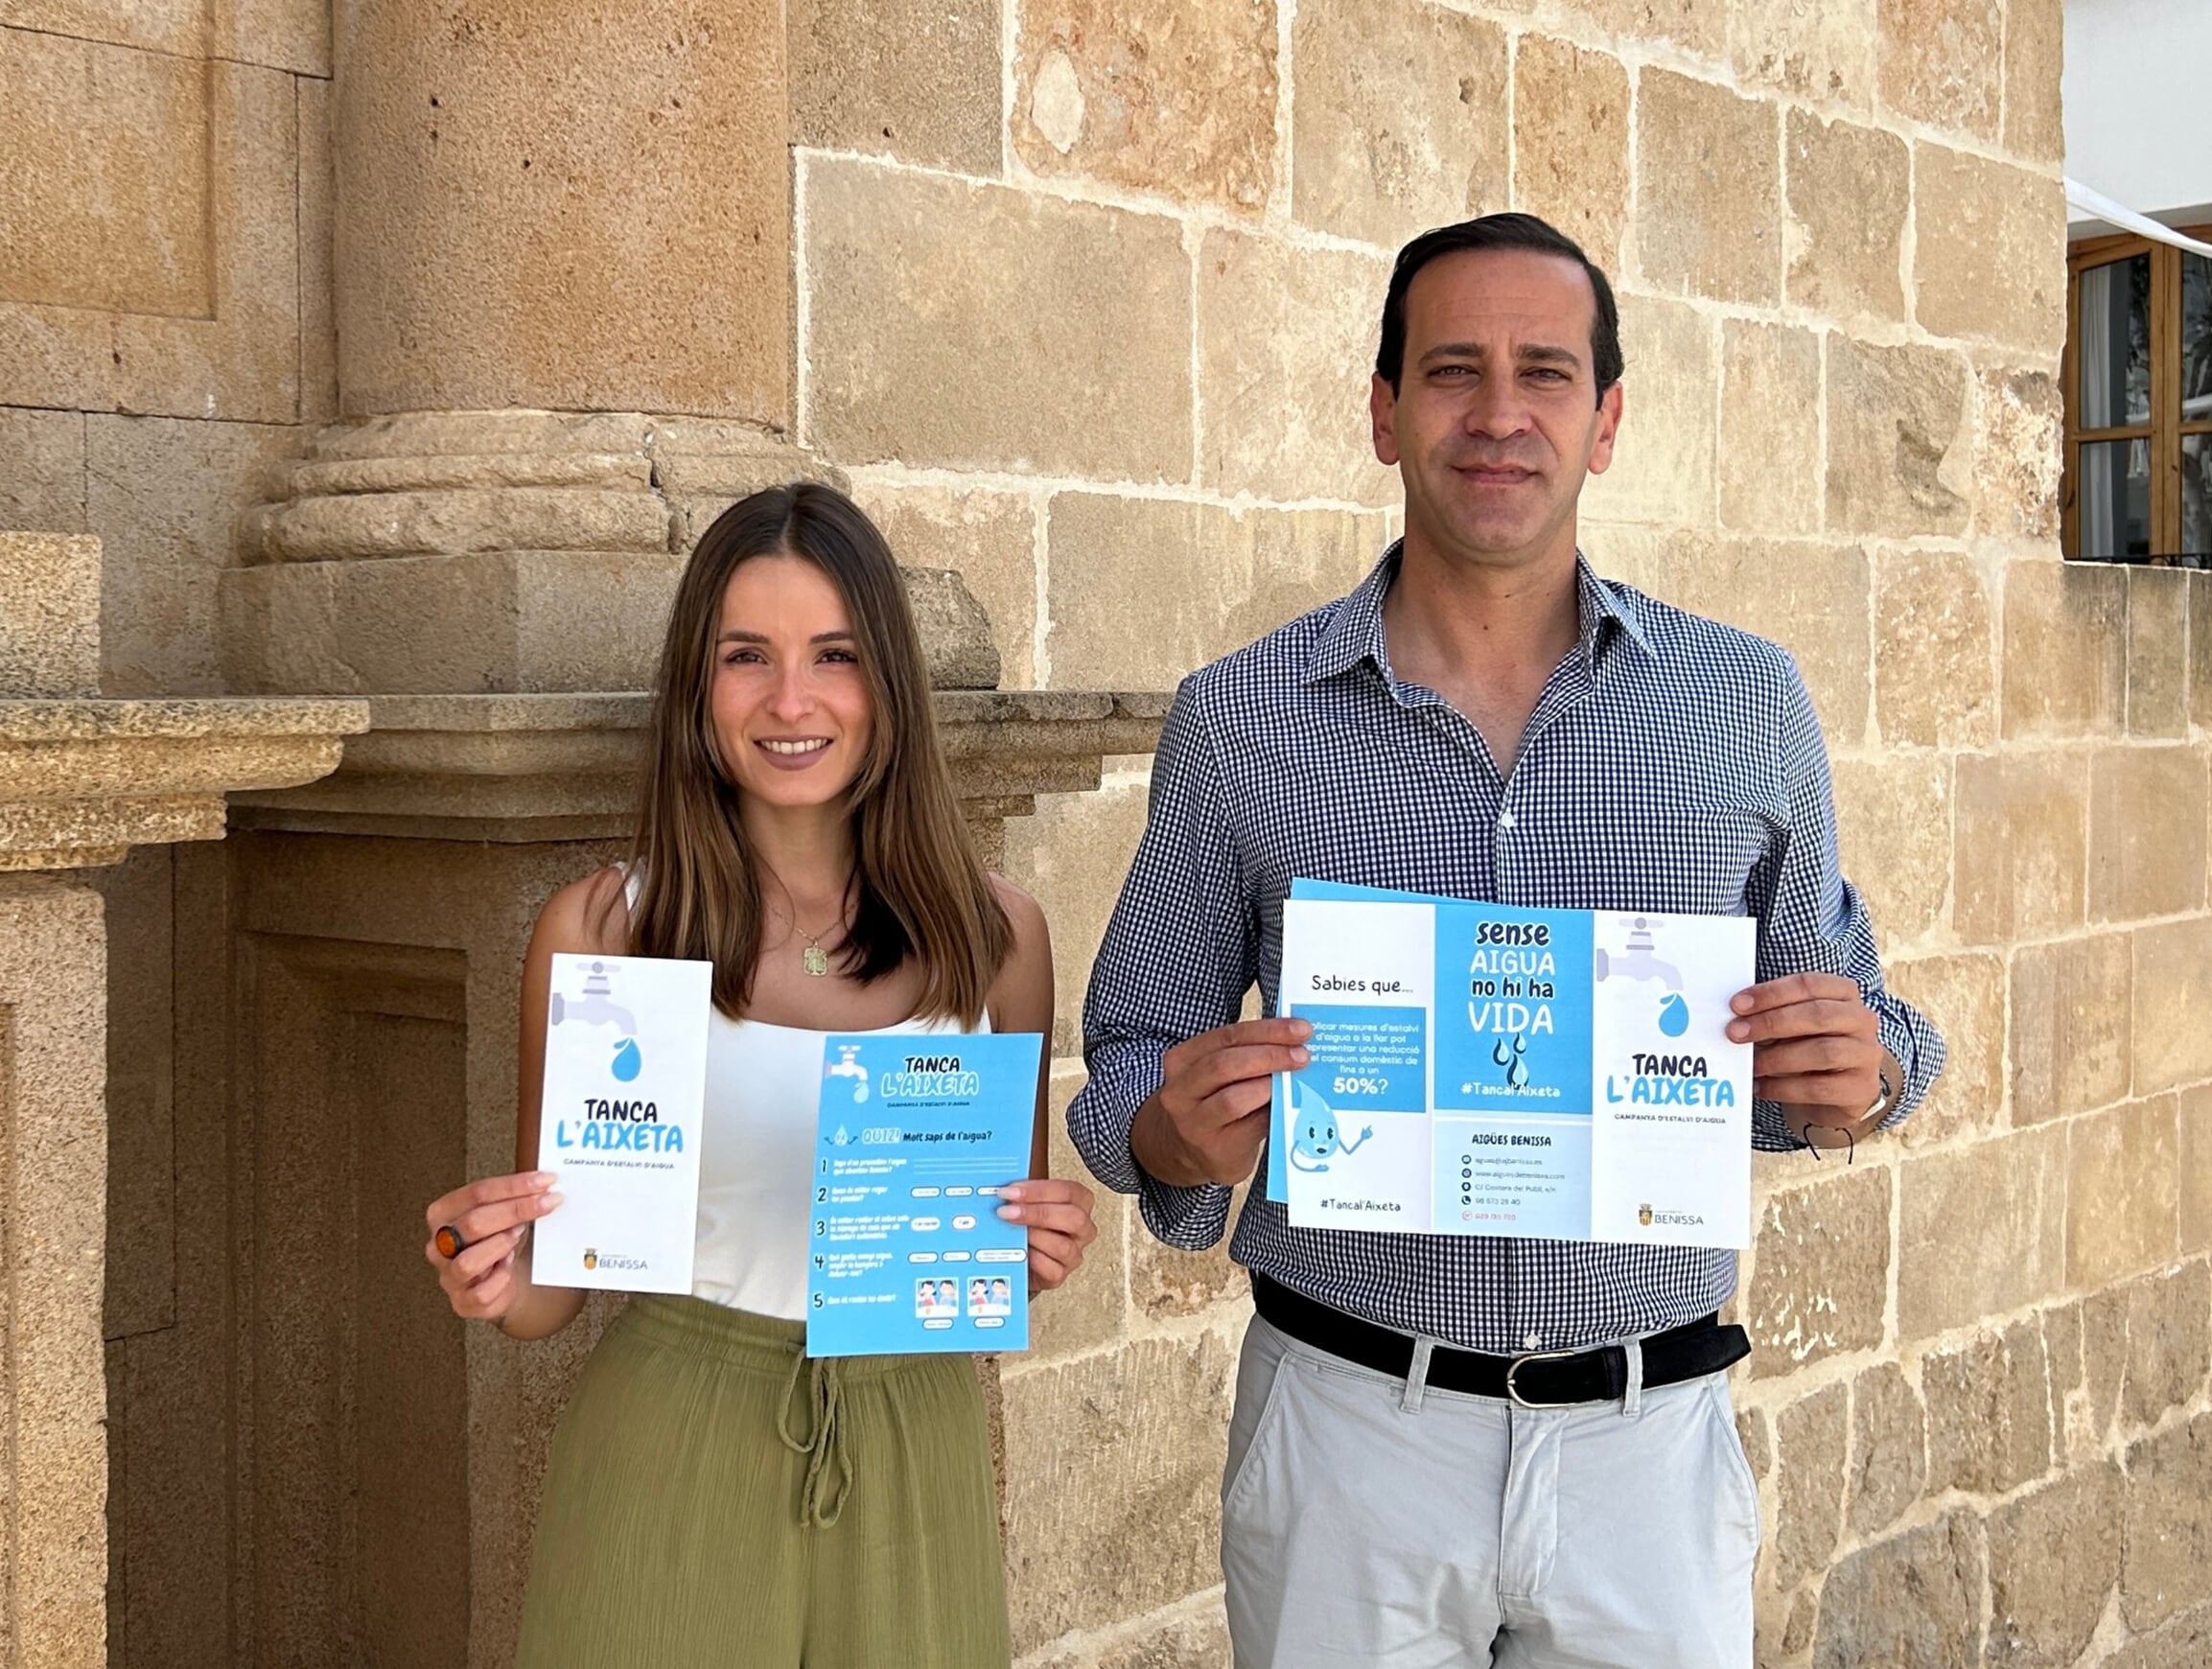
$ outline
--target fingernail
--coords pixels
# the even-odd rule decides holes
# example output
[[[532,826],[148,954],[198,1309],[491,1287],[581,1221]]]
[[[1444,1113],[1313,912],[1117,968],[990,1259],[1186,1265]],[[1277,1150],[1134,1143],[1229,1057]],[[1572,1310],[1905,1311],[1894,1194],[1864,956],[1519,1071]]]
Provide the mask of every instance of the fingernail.
[[[529,1180],[531,1186],[538,1189],[549,1188],[556,1180],[555,1173],[541,1171],[532,1173]]]
[[[1024,1216],[1022,1208],[1015,1205],[1009,1205],[1000,1207],[997,1214],[1000,1218],[1010,1221],[1021,1221]]]
[[[1025,1186],[1021,1183],[1018,1182],[1002,1186],[997,1192],[1001,1199],[1010,1202],[1018,1201],[1026,1196]]]
[[[1310,1052],[1301,1047],[1292,1049],[1293,1063],[1295,1067],[1302,1068],[1309,1064],[1311,1059]]]
[[[1753,1001],[1748,993],[1740,993],[1731,999],[1731,1007],[1737,1012],[1749,1012],[1753,1006]]]
[[[1309,1037],[1313,1034],[1314,1027],[1310,1022],[1300,1019],[1293,1022],[1301,1037]]]
[[[1746,1023],[1738,1021],[1729,1023],[1726,1033],[1732,1040],[1740,1042],[1748,1039],[1750,1029]]]
[[[548,1213],[564,1201],[565,1195],[558,1192],[550,1192],[542,1196],[538,1203],[539,1210],[543,1213]]]

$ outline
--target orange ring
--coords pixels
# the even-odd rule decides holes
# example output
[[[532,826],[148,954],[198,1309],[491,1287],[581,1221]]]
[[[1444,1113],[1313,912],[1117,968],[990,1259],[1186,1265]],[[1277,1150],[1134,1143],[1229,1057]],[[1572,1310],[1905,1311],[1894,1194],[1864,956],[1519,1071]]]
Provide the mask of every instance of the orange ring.
[[[455,1225],[448,1224],[438,1228],[433,1238],[436,1246],[441,1255],[449,1261],[457,1257],[469,1242],[464,1239]]]

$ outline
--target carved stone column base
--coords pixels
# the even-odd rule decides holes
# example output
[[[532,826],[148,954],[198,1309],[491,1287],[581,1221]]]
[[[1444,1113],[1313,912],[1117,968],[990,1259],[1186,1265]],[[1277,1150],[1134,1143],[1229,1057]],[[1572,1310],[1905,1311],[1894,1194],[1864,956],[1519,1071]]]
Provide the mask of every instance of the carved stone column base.
[[[699,533],[733,501],[763,487],[800,478],[842,483],[842,475],[771,431],[709,419],[501,410],[407,413],[326,428],[291,473],[288,500],[252,511],[241,524],[242,566],[221,578],[222,666],[233,689],[258,693],[477,693],[636,689],[649,684],[677,575]],[[987,616],[952,573],[917,569],[908,576],[940,687],[990,687],[999,674]]]

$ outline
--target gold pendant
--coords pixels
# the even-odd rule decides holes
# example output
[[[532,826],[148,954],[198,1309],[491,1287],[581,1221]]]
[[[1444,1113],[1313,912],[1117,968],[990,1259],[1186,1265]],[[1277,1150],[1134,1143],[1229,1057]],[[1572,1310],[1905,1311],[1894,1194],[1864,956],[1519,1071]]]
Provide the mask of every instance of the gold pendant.
[[[808,944],[803,951],[803,964],[807,975],[818,977],[827,976],[829,970],[829,962],[826,952],[817,944]]]

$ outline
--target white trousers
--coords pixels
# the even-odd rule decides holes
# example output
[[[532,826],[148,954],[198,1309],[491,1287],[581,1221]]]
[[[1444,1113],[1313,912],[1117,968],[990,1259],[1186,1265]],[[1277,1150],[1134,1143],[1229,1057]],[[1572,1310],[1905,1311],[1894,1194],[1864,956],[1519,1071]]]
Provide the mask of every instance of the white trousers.
[[[1538,1409],[1425,1387],[1425,1352],[1409,1381],[1367,1370],[1296,1341],[1255,1316],[1243,1348],[1222,1494],[1222,1561],[1236,1669],[1752,1669],[1752,1574],[1760,1533],[1756,1485],[1735,1427],[1725,1373],[1649,1391],[1635,1383],[1621,1402]]]

